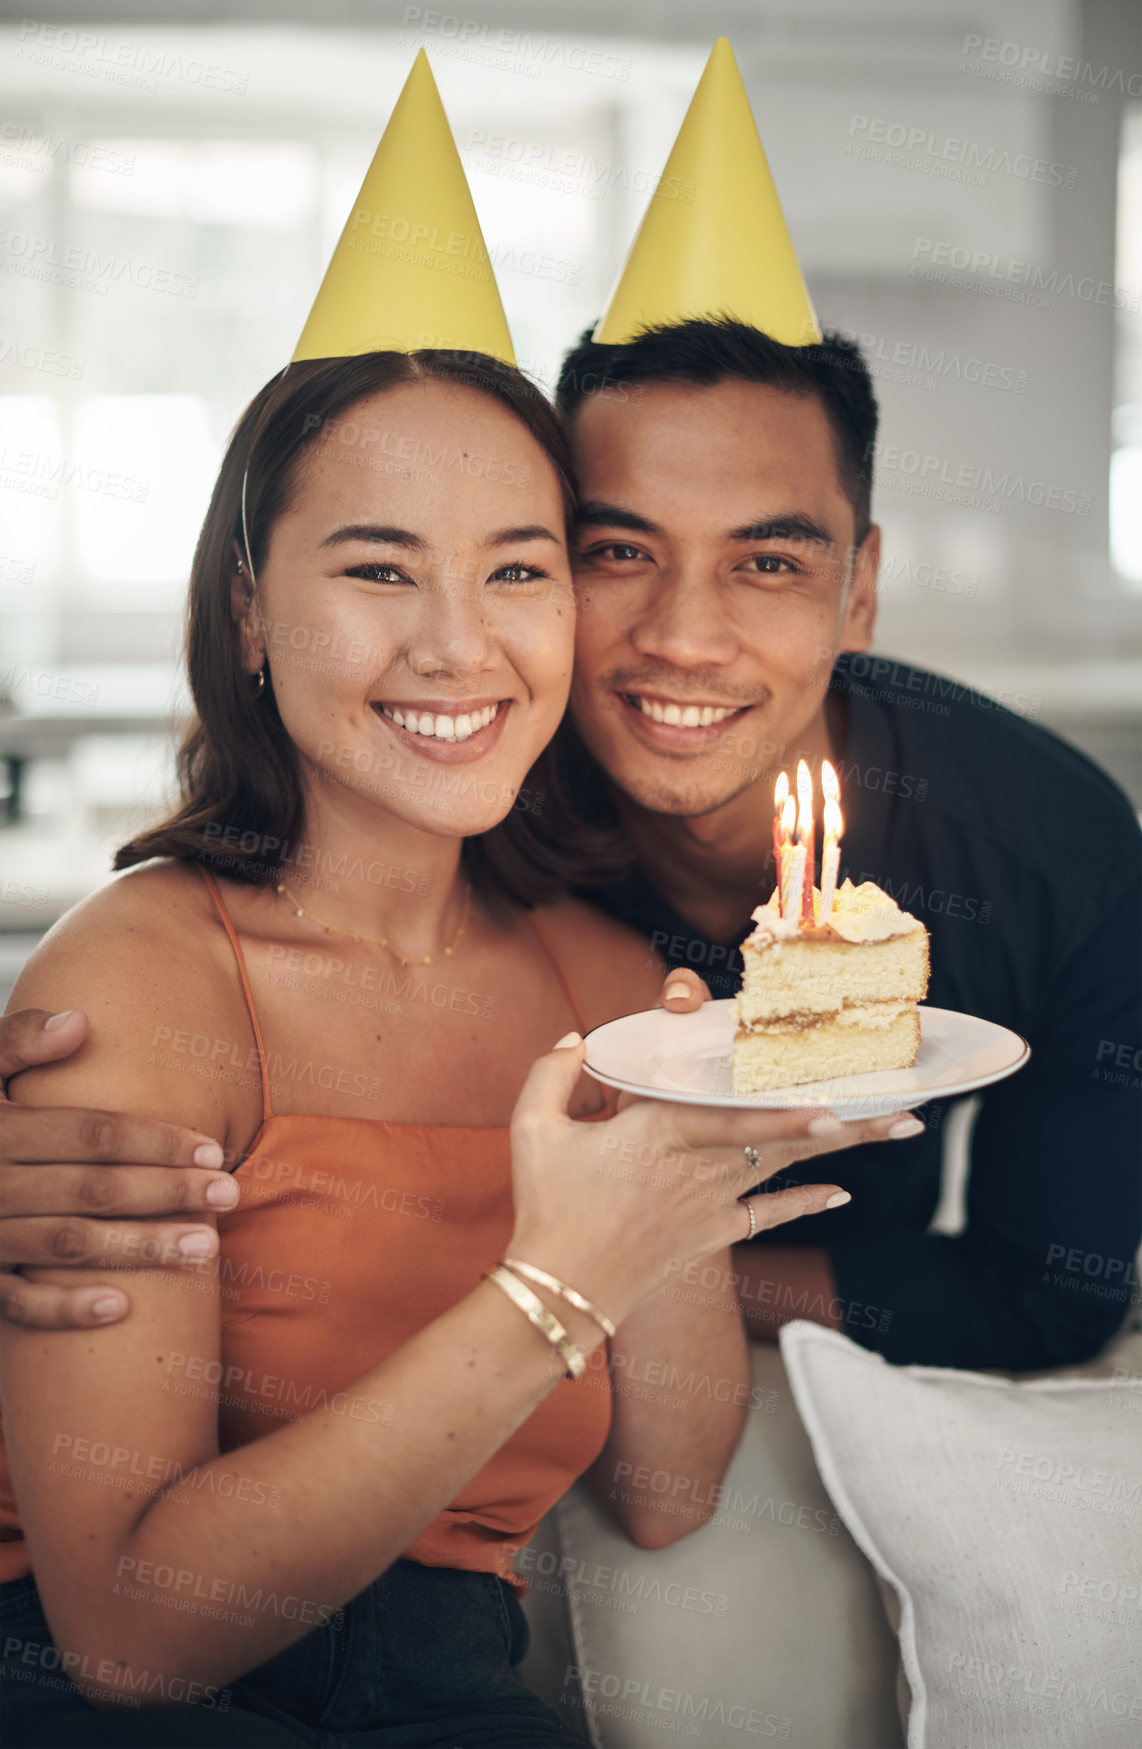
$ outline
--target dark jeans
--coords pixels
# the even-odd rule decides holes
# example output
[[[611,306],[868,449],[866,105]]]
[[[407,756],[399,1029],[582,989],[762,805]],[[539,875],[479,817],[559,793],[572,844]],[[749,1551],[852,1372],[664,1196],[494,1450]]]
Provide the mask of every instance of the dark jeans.
[[[0,1716],[4,1749],[120,1749],[292,1749],[529,1749],[583,1749],[583,1740],[511,1673],[527,1650],[527,1624],[513,1591],[494,1575],[431,1568],[400,1560],[334,1618],[226,1689],[206,1690],[194,1705],[171,1705],[180,1695],[156,1672],[128,1672],[123,1682],[124,1705],[107,1710],[90,1708],[68,1678],[64,1659],[55,1648],[31,1577],[0,1586]]]

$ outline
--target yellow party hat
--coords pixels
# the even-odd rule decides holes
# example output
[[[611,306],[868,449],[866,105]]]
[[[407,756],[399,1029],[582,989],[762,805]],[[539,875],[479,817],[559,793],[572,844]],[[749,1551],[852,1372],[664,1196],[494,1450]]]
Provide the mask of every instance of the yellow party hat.
[[[414,351],[422,348],[482,352],[514,365],[516,356],[467,181],[427,57],[422,49],[418,54],[380,142],[325,275],[292,360],[354,356],[375,350]]]
[[[819,342],[821,334],[788,232],[745,88],[729,40],[722,36],[714,46],[663,173],[604,314],[592,336],[596,342],[622,345],[643,329],[695,318],[731,317],[791,346]]]

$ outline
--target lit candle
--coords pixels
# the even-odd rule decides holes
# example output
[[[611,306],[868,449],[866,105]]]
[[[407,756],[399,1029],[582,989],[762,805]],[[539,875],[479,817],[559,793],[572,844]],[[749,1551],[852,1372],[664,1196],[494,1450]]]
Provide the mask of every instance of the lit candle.
[[[783,847],[784,843],[782,821],[785,802],[789,794],[789,783],[787,774],[783,771],[779,775],[775,787],[775,808],[773,824],[773,846],[775,870],[775,879],[778,895],[778,904],[780,912],[782,902],[781,885],[782,879]]]
[[[794,915],[793,861],[795,853],[792,841],[796,814],[796,802],[791,794],[785,798],[781,820],[781,858],[779,892],[779,911],[782,916]]]
[[[797,769],[798,810],[796,825],[796,845],[804,851],[800,869],[801,879],[793,881],[795,915],[799,915],[801,922],[812,925],[814,920],[815,830],[812,807],[812,780],[807,763],[800,759]]]
[[[843,819],[839,803],[839,784],[835,770],[828,761],[823,761],[821,774],[822,788],[825,797],[823,813],[824,836],[822,858],[821,900],[819,922],[822,926],[829,921],[839,872],[840,840],[843,829]]]
[[[803,903],[804,881],[806,862],[805,846],[799,842],[787,849],[787,859],[788,874],[782,915],[801,921],[802,913],[799,907]]]

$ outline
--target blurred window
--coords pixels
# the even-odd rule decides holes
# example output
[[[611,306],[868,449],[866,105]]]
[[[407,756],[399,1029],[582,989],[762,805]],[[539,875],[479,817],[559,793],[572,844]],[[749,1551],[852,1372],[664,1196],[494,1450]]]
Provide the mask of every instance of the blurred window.
[[[75,487],[76,548],[84,581],[96,585],[155,582],[181,585],[187,578],[204,506],[209,497],[220,460],[220,448],[211,433],[208,405],[202,397],[187,395],[107,395],[84,398],[76,409],[70,475]]]
[[[1120,576],[1133,587],[1142,590],[1142,103],[1128,104],[1124,112],[1118,189],[1117,258],[1116,281],[1123,306],[1117,312],[1116,385],[1114,420],[1114,449],[1111,461],[1110,494],[1110,541],[1112,562]]]

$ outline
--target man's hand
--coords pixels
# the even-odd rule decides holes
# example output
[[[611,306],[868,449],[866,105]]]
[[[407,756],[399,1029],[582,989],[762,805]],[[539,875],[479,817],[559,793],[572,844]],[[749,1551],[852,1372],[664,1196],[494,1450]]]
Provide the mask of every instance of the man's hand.
[[[218,1213],[238,1202],[239,1186],[222,1167],[224,1151],[214,1139],[174,1125],[110,1112],[16,1106],[0,1095],[0,1317],[37,1328],[81,1328],[120,1320],[131,1307],[127,1293],[106,1288],[68,1289],[31,1284],[13,1272],[20,1266],[127,1268],[195,1265],[217,1250],[217,1234],[211,1226],[192,1224],[197,1211]],[[87,1035],[87,1018],[80,1009],[51,1017],[42,1010],[25,1010],[0,1019],[0,1079],[73,1054]],[[160,1221],[153,1217],[181,1215],[182,1220]]]
[[[705,982],[693,972],[687,969],[676,969],[667,973],[660,998],[660,1004],[670,1012],[686,1013],[695,1011],[711,998],[711,994]]]

